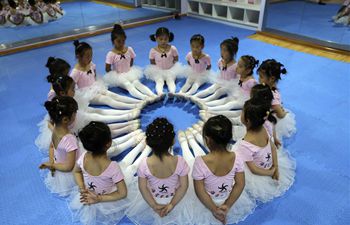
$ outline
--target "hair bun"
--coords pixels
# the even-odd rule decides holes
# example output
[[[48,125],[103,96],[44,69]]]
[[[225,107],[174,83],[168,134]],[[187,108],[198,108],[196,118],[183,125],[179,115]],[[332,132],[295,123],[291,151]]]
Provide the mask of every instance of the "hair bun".
[[[50,56],[47,61],[47,62],[45,66],[49,68],[52,63],[56,60],[55,58]]]
[[[282,74],[286,74],[287,72],[288,71],[284,68],[282,68],[281,71]]]
[[[79,40],[75,40],[73,43],[76,48],[80,45],[80,44]]]
[[[54,75],[48,75],[47,77],[47,81],[50,83],[54,83],[56,80]]]
[[[155,42],[156,41],[156,37],[155,34],[152,34],[149,36],[151,41]]]
[[[113,29],[114,30],[123,30],[122,26],[119,24],[114,24]]]
[[[236,37],[232,37],[232,41],[236,43],[237,44],[239,44],[239,39]]]

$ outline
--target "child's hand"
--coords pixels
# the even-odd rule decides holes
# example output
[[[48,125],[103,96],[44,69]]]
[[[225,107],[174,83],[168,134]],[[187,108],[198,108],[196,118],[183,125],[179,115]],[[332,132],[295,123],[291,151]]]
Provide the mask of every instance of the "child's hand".
[[[162,211],[166,206],[167,205],[155,204],[152,208],[160,217],[164,217],[162,215]]]
[[[272,175],[272,179],[277,180],[279,180],[279,173],[278,166],[275,170],[274,174]]]
[[[84,203],[82,204],[86,205],[94,204],[100,202],[101,198],[102,197],[98,195],[93,192],[89,191],[90,190],[86,190],[81,192],[81,199],[80,197],[81,203]]]
[[[274,141],[277,151],[279,149],[282,144],[278,138],[276,137],[274,137]]]
[[[167,216],[171,211],[174,207],[170,202],[169,204],[168,204],[162,209],[161,213],[161,217]]]
[[[52,167],[52,163],[48,162],[44,162],[46,163],[42,163],[39,167],[39,169],[50,169],[50,170],[55,168]]]
[[[225,211],[224,211],[218,207],[216,209],[212,211],[213,216],[222,223],[225,224],[226,222],[226,215]]]

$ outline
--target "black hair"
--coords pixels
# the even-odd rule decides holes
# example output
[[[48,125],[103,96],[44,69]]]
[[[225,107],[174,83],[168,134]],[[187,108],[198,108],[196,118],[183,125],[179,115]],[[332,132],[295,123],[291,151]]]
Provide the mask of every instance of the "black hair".
[[[276,82],[281,79],[281,74],[286,74],[287,72],[287,71],[284,66],[284,65],[274,59],[268,59],[264,61],[263,61],[261,65],[259,67],[257,71],[258,72],[263,71],[263,72],[268,78],[273,77],[275,78]]]
[[[229,142],[231,141],[232,137],[232,124],[230,120],[225,116],[221,115],[217,115],[217,116],[212,117],[206,121],[203,127],[203,136],[209,138],[214,142],[216,146],[218,146],[226,148]]]
[[[237,37],[233,37],[229,39],[225,39],[225,40],[221,42],[220,47],[225,46],[228,50],[231,56],[232,61],[234,58],[235,60],[236,55],[238,51],[239,39]]]
[[[161,27],[157,29],[155,34],[150,35],[150,37],[151,41],[155,42],[157,37],[164,35],[167,35],[169,38],[169,42],[172,42],[174,39],[174,34],[168,30],[169,29],[165,27]]]
[[[78,104],[77,103],[72,97],[66,96],[56,96],[50,101],[46,101],[45,103],[45,107],[48,112],[50,117],[54,124],[58,124],[61,123],[62,119],[65,117],[71,118],[73,114],[73,113],[77,112],[78,108]]]
[[[200,34],[196,34],[192,36],[190,40],[190,43],[195,42],[199,42],[203,47],[205,43],[205,41],[204,37]]]
[[[147,126],[146,131],[146,139],[147,145],[151,147],[154,154],[162,160],[162,156],[168,153],[170,148],[173,144],[175,136],[174,128],[172,124],[165,118],[156,118],[152,123]]]
[[[264,121],[268,120],[274,123],[276,122],[276,118],[274,118],[270,110],[270,109],[269,105],[265,104],[261,104],[257,98],[253,98],[245,102],[243,109],[244,117],[246,121],[249,121],[250,125],[249,129],[253,130],[257,130],[261,128],[261,126],[266,122]]]
[[[92,50],[92,48],[88,43],[84,42],[79,42],[79,40],[75,40],[73,43],[75,47],[75,55],[78,56],[83,56],[84,52],[88,50]]]
[[[0,10],[3,10],[3,6],[1,0],[0,3]]]
[[[256,60],[253,56],[247,55],[245,55],[241,57],[242,61],[244,62],[245,68],[250,70],[249,75],[252,75],[253,73],[254,68],[258,66],[259,64],[259,60]]]
[[[115,40],[117,36],[123,36],[125,40],[127,38],[126,34],[124,30],[121,25],[117,24],[115,24],[111,33],[111,39],[112,43],[114,43],[114,39]]]
[[[64,74],[65,71],[69,71],[71,67],[66,61],[60,58],[49,57],[45,66],[49,69],[50,74],[55,76],[58,75],[67,75],[69,74]]]
[[[52,84],[52,87],[58,97],[62,91],[66,94],[68,90],[74,82],[74,81],[70,76],[62,75],[51,75],[47,76],[47,81]]]
[[[36,5],[36,1],[34,0],[28,0],[29,5],[33,7]]]
[[[83,145],[86,150],[92,153],[92,155],[97,156],[105,154],[106,150],[105,148],[107,144],[111,142],[112,141],[110,128],[104,123],[100,122],[92,121],[81,130],[78,135]]]
[[[9,6],[13,9],[16,9],[17,5],[17,3],[13,0],[8,0],[8,2]]]
[[[251,90],[251,99],[254,99],[254,103],[255,102],[258,104],[262,104],[266,106],[266,108],[268,108],[270,109],[272,105],[273,95],[271,90],[269,86],[264,84],[256,84]],[[277,119],[273,116],[272,115],[268,117],[268,120],[272,123],[276,124],[277,123]]]

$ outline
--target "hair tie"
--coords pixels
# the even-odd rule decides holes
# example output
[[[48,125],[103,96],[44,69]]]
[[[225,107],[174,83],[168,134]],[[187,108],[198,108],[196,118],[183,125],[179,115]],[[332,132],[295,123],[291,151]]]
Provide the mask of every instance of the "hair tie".
[[[270,111],[266,111],[266,116],[262,119],[267,120],[270,114]]]

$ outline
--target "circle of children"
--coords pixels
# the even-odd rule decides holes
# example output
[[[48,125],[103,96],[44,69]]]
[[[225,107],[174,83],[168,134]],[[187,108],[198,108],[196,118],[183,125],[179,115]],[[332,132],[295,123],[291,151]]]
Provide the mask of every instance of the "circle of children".
[[[233,38],[224,40],[220,45],[222,58],[218,61],[220,73],[214,81],[216,75],[211,72],[211,60],[209,55],[204,53],[204,36],[197,34],[190,39],[191,51],[185,56],[189,66],[179,64],[177,48],[170,43],[175,37],[167,28],[162,27],[149,37],[157,45],[149,52],[150,64],[144,71],[134,65],[135,51],[126,45],[126,34],[120,25],[115,25],[111,34],[113,48],[106,56],[106,75],[101,78],[96,78],[96,67],[92,60],[92,48],[87,42],[74,41],[77,63],[69,74],[70,65],[62,59],[50,57],[47,63],[50,73],[47,79],[52,85],[45,106],[49,114],[40,124],[40,134],[36,141],[37,146],[50,157],[39,166],[45,177],[44,181],[49,191],[65,198],[73,215],[73,220],[86,224],[117,224],[125,215],[136,224],[217,224],[236,223],[243,220],[254,211],[257,204],[267,202],[285,193],[293,185],[295,174],[295,162],[283,148],[282,137],[288,137],[295,132],[295,123],[293,114],[284,110],[277,85],[282,76],[287,72],[282,64],[273,59],[267,59],[260,64],[253,56],[245,55],[236,60],[239,39]],[[183,98],[196,103],[200,109],[201,120],[185,131],[179,131],[177,137],[182,149],[182,156],[173,154],[172,148],[176,136],[173,125],[165,118],[158,118],[148,125],[144,133],[140,128],[139,111],[148,104],[164,98],[163,87],[166,83],[169,89],[168,96]],[[143,74],[156,83],[156,94],[139,81]],[[176,92],[176,78],[185,73],[187,79],[180,91]],[[114,85],[127,90],[131,96],[121,95],[107,90]],[[119,163],[109,160],[127,149],[131,149]],[[92,108],[89,104],[106,105],[111,108]],[[252,76],[256,66],[260,84]],[[207,88],[199,88],[206,83],[213,83]]]
[[[60,3],[55,0],[18,0],[17,2],[13,0],[0,0],[0,27],[10,27],[30,25],[36,25],[45,23],[56,20],[60,18],[64,15],[64,12],[60,6]]]

